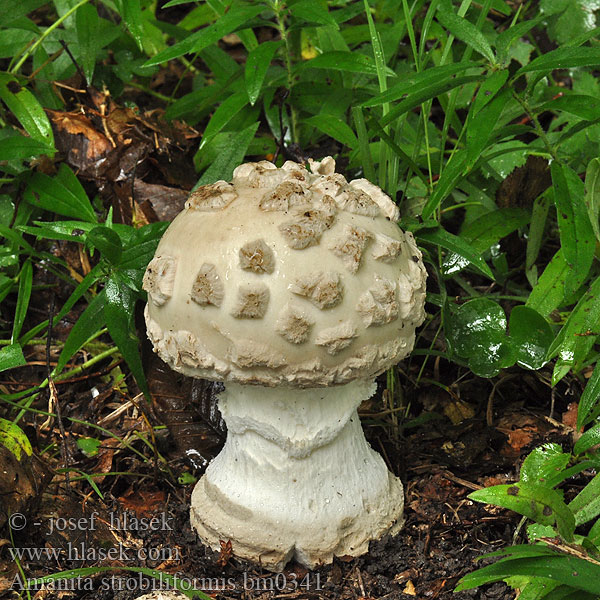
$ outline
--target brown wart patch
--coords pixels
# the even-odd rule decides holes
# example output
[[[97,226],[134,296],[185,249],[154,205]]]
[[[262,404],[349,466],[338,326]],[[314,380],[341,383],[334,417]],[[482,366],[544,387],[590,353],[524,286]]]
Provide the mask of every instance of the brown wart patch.
[[[232,184],[221,180],[209,185],[199,187],[191,193],[185,204],[185,208],[202,211],[209,211],[222,209],[231,203],[238,196]]]
[[[401,253],[402,245],[400,241],[384,234],[377,233],[375,236],[375,241],[372,248],[371,254],[374,259],[377,260],[389,263],[394,261]]]
[[[343,208],[347,211],[356,214],[375,218],[380,215],[380,209],[376,202],[366,193],[360,190],[348,187],[344,191],[346,197],[346,201]]]
[[[213,264],[204,263],[200,268],[198,273],[194,281],[191,292],[191,299],[196,303],[201,306],[213,305],[217,307],[220,307],[224,298],[224,286]]]
[[[343,288],[339,274],[335,272],[314,272],[297,278],[294,283],[290,285],[290,291],[309,300],[316,306],[321,309],[331,308],[339,304],[343,298]]]
[[[261,239],[248,242],[241,247],[239,251],[239,262],[242,269],[251,271],[258,274],[269,273],[273,273],[275,266],[275,258],[272,249]]]
[[[250,339],[242,339],[236,341],[229,352],[229,357],[231,361],[239,367],[243,368],[264,367],[275,369],[285,364],[284,359],[267,345]]]
[[[322,330],[316,337],[315,342],[317,345],[323,347],[329,354],[334,355],[349,347],[357,336],[356,328],[348,321],[337,326]]]
[[[171,298],[173,290],[177,264],[176,258],[168,256],[157,256],[149,263],[144,275],[142,287],[148,293],[153,304],[157,306],[162,306]]]
[[[294,249],[303,249],[318,244],[323,233],[332,226],[335,216],[325,211],[313,209],[306,210],[297,212],[292,219],[283,223],[279,227],[280,231],[290,247]]]
[[[314,181],[310,188],[313,191],[335,198],[340,192],[343,189],[347,186],[347,181],[342,174],[334,173],[329,175],[323,175]]]
[[[259,203],[259,208],[264,211],[286,211],[292,207],[304,205],[310,206],[311,194],[297,181],[285,181],[277,185],[274,190],[266,193]]]
[[[275,329],[277,333],[283,337],[289,342],[295,344],[301,344],[307,341],[310,334],[310,328],[315,322],[309,318],[300,310],[292,306],[287,305],[281,312],[277,320]]]
[[[266,313],[269,301],[270,293],[266,285],[259,283],[242,285],[238,289],[238,295],[236,304],[232,310],[231,315],[237,318],[254,319],[258,319],[263,318]]]
[[[362,319],[366,327],[382,325],[389,323],[397,319],[399,311],[399,306],[396,300],[396,286],[394,282],[376,275],[375,278],[375,284],[368,290],[360,296],[356,308]]]
[[[345,266],[352,273],[356,273],[360,265],[362,256],[365,248],[371,236],[371,234],[361,227],[351,226],[346,224],[342,234],[337,238],[333,242],[329,247],[331,251],[343,261]]]

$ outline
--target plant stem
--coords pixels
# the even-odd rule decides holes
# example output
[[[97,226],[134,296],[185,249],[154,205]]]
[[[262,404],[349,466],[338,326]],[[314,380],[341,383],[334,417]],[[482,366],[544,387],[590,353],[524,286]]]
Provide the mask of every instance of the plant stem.
[[[61,17],[60,17],[42,33],[42,34],[25,52],[14,67],[10,68],[10,73],[13,74],[17,73],[26,60],[31,56],[48,36],[53,31],[65,21],[69,17],[73,14],[82,6],[91,0],[82,0],[69,10]]]
[[[550,142],[538,119],[537,114],[533,112],[527,101],[519,96],[516,92],[513,91],[513,96],[523,109],[534,125],[535,131],[546,147],[550,155],[552,156],[554,160],[558,160],[558,156],[556,150]]]

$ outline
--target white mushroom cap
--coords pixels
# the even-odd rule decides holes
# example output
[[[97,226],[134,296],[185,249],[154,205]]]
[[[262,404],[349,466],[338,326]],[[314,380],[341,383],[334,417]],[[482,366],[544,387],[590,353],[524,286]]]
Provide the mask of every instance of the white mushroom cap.
[[[290,160],[280,168],[266,161],[243,164],[235,170],[232,183],[220,181],[191,193],[185,208],[168,227],[144,276],[144,287],[150,298],[145,312],[148,334],[159,356],[174,369],[190,376],[268,386],[283,385],[314,387],[343,384],[360,377],[374,377],[406,356],[412,350],[415,328],[423,322],[426,272],[412,234],[402,232],[394,222],[398,216],[397,206],[378,187],[363,179],[349,182],[334,172],[335,162],[329,156],[320,162],[309,161],[313,172]]]

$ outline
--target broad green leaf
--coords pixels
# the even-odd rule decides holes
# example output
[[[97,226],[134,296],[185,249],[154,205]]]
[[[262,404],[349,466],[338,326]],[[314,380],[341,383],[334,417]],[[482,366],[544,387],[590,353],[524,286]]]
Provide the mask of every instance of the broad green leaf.
[[[593,120],[600,118],[600,99],[589,95],[579,94],[565,94],[549,101],[536,108],[536,112],[553,111],[563,111],[574,115],[582,119]]]
[[[580,428],[589,422],[588,417],[593,409],[598,406],[598,402],[600,399],[600,361],[597,361],[591,377],[587,382],[583,393],[579,402],[578,410],[577,427]]]
[[[589,561],[563,554],[555,553],[548,556],[505,559],[484,567],[463,577],[455,589],[456,592],[480,586],[489,583],[503,581],[507,578],[519,575],[544,578],[554,583],[558,582],[578,591],[578,595],[570,597],[579,600],[586,600],[590,597],[583,594],[587,592],[594,595],[594,599],[600,592],[600,566]]]
[[[570,460],[570,454],[564,453],[559,445],[554,443],[546,443],[534,449],[525,459],[521,467],[520,474],[520,480],[526,483],[536,484],[550,488],[554,487],[562,481],[561,474]]]
[[[106,302],[106,298],[104,290],[93,298],[81,315],[79,317],[72,328],[62,350],[53,373],[54,376],[58,375],[64,368],[68,362],[81,348],[90,338],[106,325],[103,308]]]
[[[465,226],[461,231],[460,238],[471,246],[477,255],[481,255],[509,234],[528,223],[530,216],[528,212],[519,208],[507,208],[489,212]],[[468,266],[465,258],[457,254],[450,254],[444,259],[442,269],[446,276],[457,272]]]
[[[416,236],[419,241],[435,244],[460,256],[483,274],[493,280],[493,274],[489,267],[478,252],[474,250],[470,244],[461,238],[450,233],[441,228],[438,229],[425,231],[419,231]]]
[[[358,145],[358,141],[352,129],[346,123],[336,116],[327,114],[319,114],[306,119],[302,122],[315,127],[322,132],[347,146],[351,149],[355,149]]]
[[[302,70],[310,68],[328,69],[372,75],[377,75],[377,70],[375,62],[369,56],[361,54],[341,51],[329,51],[302,63],[297,68]],[[390,69],[386,67],[386,73],[392,77],[395,73]]]
[[[589,163],[586,171],[585,186],[585,202],[592,227],[597,240],[600,241],[600,225],[599,221],[600,215],[600,158],[594,158]]]
[[[457,307],[452,305],[446,315],[446,332],[448,341],[455,352],[460,356],[467,359],[469,366],[474,373],[482,377],[490,377],[496,375],[501,369],[514,364],[515,359],[506,334],[506,319],[504,311],[496,302],[488,298],[477,298]]]
[[[565,281],[565,292],[567,296],[573,293],[584,283],[593,261],[596,241],[586,208],[584,200],[584,184],[573,170],[566,166],[554,161],[551,166],[553,189],[561,240],[561,245],[565,259],[570,268]]]
[[[564,283],[569,273],[569,267],[564,258],[562,249],[559,249],[545,269],[531,293],[526,303],[527,306],[533,309],[546,318],[556,309],[560,306],[565,296],[565,290]]]
[[[511,311],[509,323],[510,338],[515,352],[517,363],[526,368],[534,370],[540,369],[545,363],[547,354],[554,337],[554,332],[544,317],[530,307],[524,306],[516,306]]]
[[[585,452],[596,445],[600,444],[600,424],[597,424],[592,427],[583,433],[582,435],[576,443],[574,447],[574,453],[577,455],[581,454]]]
[[[14,316],[12,333],[11,338],[11,343],[14,344],[19,338],[29,306],[33,282],[33,268],[30,258],[23,265],[19,275],[19,281],[17,302]]]
[[[592,348],[597,337],[600,326],[600,303],[598,299],[600,292],[600,277],[597,277],[592,283],[572,311],[566,322],[556,337],[549,350],[546,359],[550,360],[557,355],[559,359],[555,366],[552,382],[554,386],[571,368],[579,369]]]
[[[600,474],[597,474],[569,504],[568,507],[574,513],[576,524],[579,525],[588,522],[600,515]]]
[[[0,161],[5,161],[25,159],[44,154],[48,155],[52,155],[55,151],[53,147],[44,142],[32,137],[27,137],[16,132],[13,134],[5,137],[0,140]]]
[[[204,131],[200,146],[201,149],[222,130],[230,121],[248,102],[248,98],[245,91],[241,91],[232,95],[221,103],[214,113]]]
[[[48,0],[21,0],[17,1],[13,0],[0,0],[0,27],[4,28],[7,25],[27,15],[31,12],[42,6],[48,2]]]
[[[527,278],[533,288],[537,283],[537,270],[535,264],[542,246],[547,217],[549,210],[549,204],[543,196],[535,199],[531,212],[531,221],[527,238],[526,259],[525,267]]]
[[[65,163],[61,163],[58,174],[53,178],[39,172],[35,173],[29,183],[28,189],[30,193],[27,199],[36,205],[46,210],[66,216],[80,219],[84,221],[97,222],[96,214],[83,188],[73,173]]]
[[[380,105],[384,103],[406,98],[409,93],[417,93],[421,90],[427,89],[433,84],[438,84],[444,81],[448,82],[452,80],[454,75],[469,69],[478,68],[482,68],[477,63],[466,61],[447,65],[431,67],[419,73],[402,74],[396,79],[396,83],[386,91],[375,96],[361,105],[364,107],[368,107]]]
[[[508,78],[509,73],[508,69],[502,69],[491,74],[481,85],[474,100],[471,111],[475,116],[481,110],[493,99],[494,99]]]
[[[86,246],[97,249],[102,254],[104,258],[114,266],[118,265],[121,259],[122,253],[122,246],[121,239],[115,231],[105,226],[96,226],[86,235]]]
[[[21,460],[22,455],[32,456],[33,452],[31,445],[27,437],[20,427],[11,421],[1,418],[0,419],[0,444],[7,448],[16,458],[17,460]]]
[[[17,56],[31,44],[36,39],[36,33],[32,30],[16,29],[6,29],[2,31],[2,35],[0,38],[0,58],[12,58],[13,56]]]
[[[21,226],[17,227],[18,230],[34,236],[38,239],[46,239],[72,241],[84,241],[86,236],[96,225],[93,223],[81,221],[59,221],[51,222],[35,221],[33,226]]]
[[[96,456],[101,445],[101,440],[94,438],[85,437],[81,437],[77,439],[77,446],[82,452],[85,456],[90,457]]]
[[[338,23],[321,4],[312,0],[300,0],[300,1],[290,5],[290,11],[293,16],[309,23],[316,23],[320,25],[327,25],[339,29]]]
[[[150,66],[160,64],[189,53],[196,53],[217,42],[223,37],[235,31],[244,25],[266,9],[263,5],[253,6],[235,5],[214,23],[189,36],[183,40],[157,54],[146,62],[144,66]]]
[[[540,71],[551,71],[557,69],[568,69],[576,67],[596,67],[600,62],[600,48],[596,47],[563,47],[546,53],[533,60],[527,65],[517,71],[516,76],[529,72]]]
[[[260,94],[265,76],[275,53],[281,45],[281,41],[264,42],[251,51],[247,57],[245,69],[245,78],[246,90],[250,104],[254,106]]]
[[[16,367],[22,366],[26,364],[21,345],[17,343],[5,346],[0,349],[0,372],[6,370]]]
[[[33,94],[27,89],[21,86],[16,78],[5,73],[0,73],[0,98],[19,121],[27,133],[33,138],[49,146],[54,147],[54,139],[51,125],[47,116],[39,102]]]
[[[539,8],[540,12],[547,17],[547,32],[550,39],[562,45],[570,44],[578,37],[585,34],[594,28],[596,23],[595,12],[600,9],[600,5],[597,0],[541,0]]]
[[[517,483],[494,486],[475,491],[467,496],[472,500],[495,505],[510,509],[543,525],[551,525],[555,524],[561,536],[567,541],[572,541],[575,527],[575,520],[572,513],[563,501],[560,493],[545,486],[521,481]]]
[[[97,10],[93,4],[89,3],[79,7],[76,13],[76,27],[77,37],[80,49],[80,56],[81,66],[85,75],[88,85],[91,85],[94,72],[99,45],[97,42],[97,33],[99,25],[99,20]]]
[[[149,397],[149,393],[139,351],[139,341],[135,333],[134,324],[134,310],[136,298],[135,293],[128,287],[120,283],[113,275],[107,282],[105,288],[104,318],[112,339],[117,345],[126,362],[135,378],[140,389]]]
[[[143,50],[144,26],[140,0],[116,0],[116,3],[119,9],[119,13],[124,22],[137,44],[140,50]]]
[[[494,44],[496,48],[499,60],[502,62],[506,61],[508,57],[508,52],[513,43],[526,35],[534,27],[543,20],[544,16],[540,15],[534,19],[523,22],[510,27],[498,35],[495,40]]]
[[[492,49],[485,37],[477,27],[464,18],[457,15],[454,11],[450,0],[441,0],[438,5],[438,10],[436,14],[437,20],[449,31],[457,38],[465,43],[487,59],[490,63],[495,64],[496,60]]]
[[[223,152],[204,173],[196,184],[196,187],[209,184],[222,179],[228,181],[232,178],[233,170],[242,163],[247,149],[257,130],[259,124],[258,122],[249,126],[231,137],[229,152]]]
[[[487,147],[493,131],[497,126],[501,114],[506,104],[511,97],[511,91],[507,89],[494,97],[487,105],[482,108],[471,121],[467,131],[467,162],[469,166],[473,165]]]

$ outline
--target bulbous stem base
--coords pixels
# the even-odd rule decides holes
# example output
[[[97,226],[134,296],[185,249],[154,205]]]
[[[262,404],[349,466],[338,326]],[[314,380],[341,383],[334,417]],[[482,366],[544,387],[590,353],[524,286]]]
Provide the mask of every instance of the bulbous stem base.
[[[332,561],[334,556],[357,556],[367,552],[369,541],[388,533],[398,533],[403,523],[403,489],[400,480],[390,473],[381,457],[366,442],[357,412],[358,405],[374,393],[375,384],[363,379],[343,386],[311,389],[269,388],[229,384],[219,400],[219,406],[228,427],[227,441],[221,453],[216,457],[194,489],[191,504],[191,522],[202,540],[217,551],[221,541],[231,540],[235,556],[258,562],[272,570],[281,570],[292,557],[309,568]]]

